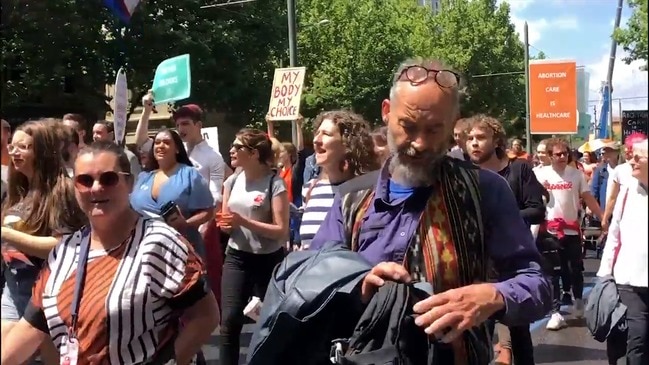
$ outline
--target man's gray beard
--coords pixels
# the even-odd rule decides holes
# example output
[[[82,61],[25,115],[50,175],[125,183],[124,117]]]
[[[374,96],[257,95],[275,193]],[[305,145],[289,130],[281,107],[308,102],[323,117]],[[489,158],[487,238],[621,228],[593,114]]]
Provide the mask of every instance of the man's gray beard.
[[[388,128],[387,140],[391,157],[389,163],[389,171],[393,180],[400,185],[411,187],[423,187],[432,185],[435,179],[436,167],[440,163],[448,148],[448,144],[442,146],[434,152],[430,152],[426,154],[427,163],[417,164],[411,164],[401,161],[400,154],[390,130]],[[413,155],[417,152],[412,147],[408,147],[402,154]]]

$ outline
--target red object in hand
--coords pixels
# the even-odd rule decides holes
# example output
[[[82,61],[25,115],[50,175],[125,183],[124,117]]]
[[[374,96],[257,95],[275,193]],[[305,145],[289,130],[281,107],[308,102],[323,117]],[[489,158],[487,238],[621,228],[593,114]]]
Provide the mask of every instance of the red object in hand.
[[[220,242],[220,229],[217,227],[215,219],[206,224],[208,224],[204,233],[204,243],[206,255],[205,260],[205,264],[211,288],[215,296],[220,308],[221,308],[221,281],[223,261],[222,250]]]

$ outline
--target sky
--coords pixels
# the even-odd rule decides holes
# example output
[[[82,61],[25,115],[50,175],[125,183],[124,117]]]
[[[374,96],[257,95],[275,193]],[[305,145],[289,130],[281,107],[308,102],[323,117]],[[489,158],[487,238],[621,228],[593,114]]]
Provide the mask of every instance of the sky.
[[[589,90],[589,109],[592,110],[597,104],[599,97],[598,91],[602,81],[606,80],[611,48],[611,38],[618,0],[500,0],[510,4],[512,20],[522,40],[523,38],[524,21],[528,22],[528,32],[531,56],[542,50],[548,59],[567,60],[575,60],[578,66],[585,66],[590,75]],[[628,65],[622,61],[626,54],[622,48],[618,46],[613,76],[613,117],[620,116],[618,98],[622,98],[622,110],[648,110],[648,72],[639,70],[640,62],[635,62]],[[620,26],[624,27],[632,12],[627,6],[625,0]]]

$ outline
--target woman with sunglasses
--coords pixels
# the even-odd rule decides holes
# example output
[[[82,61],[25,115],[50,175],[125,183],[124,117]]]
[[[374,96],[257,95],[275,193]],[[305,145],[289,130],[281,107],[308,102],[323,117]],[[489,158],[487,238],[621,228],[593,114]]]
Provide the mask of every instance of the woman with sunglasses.
[[[85,224],[85,216],[79,208],[74,197],[72,180],[68,177],[60,153],[61,149],[56,130],[48,119],[28,122],[17,128],[7,149],[11,158],[8,176],[8,192],[1,210],[2,222],[2,256],[8,268],[3,272],[5,283],[2,293],[1,321],[3,342],[9,332],[23,316],[31,295],[31,290],[43,263],[62,235],[76,230]],[[46,343],[41,355],[47,364],[59,360],[50,342],[49,352]]]
[[[130,207],[129,196],[133,182],[128,158],[123,149],[111,142],[97,141],[80,152],[75,163],[75,195],[79,205],[89,220],[89,225],[63,238],[49,257],[33,289],[33,294],[24,317],[4,340],[1,363],[5,365],[21,365],[46,338],[51,338],[59,349],[61,364],[74,362],[79,365],[94,364],[193,364],[197,354],[218,324],[215,298],[205,284],[205,274],[200,261],[190,244],[175,230],[160,220],[143,218]]]
[[[163,130],[156,135],[151,149],[149,153],[149,162],[153,170],[140,173],[135,183],[131,197],[131,206],[143,216],[163,219],[170,225],[180,232],[193,244],[196,251],[201,257],[205,257],[205,248],[198,227],[214,217],[214,201],[209,189],[208,183],[193,166],[178,134],[171,130]]]
[[[252,129],[243,129],[238,132],[230,150],[232,165],[238,170],[224,182],[223,207],[218,222],[220,228],[230,234],[223,267],[221,291],[222,318],[221,329],[220,360],[223,365],[239,365],[240,336],[244,320],[243,311],[252,295],[263,299],[274,268],[284,257],[283,246],[288,238],[289,230],[289,201],[284,182],[272,169],[275,164],[270,140],[264,132]]]

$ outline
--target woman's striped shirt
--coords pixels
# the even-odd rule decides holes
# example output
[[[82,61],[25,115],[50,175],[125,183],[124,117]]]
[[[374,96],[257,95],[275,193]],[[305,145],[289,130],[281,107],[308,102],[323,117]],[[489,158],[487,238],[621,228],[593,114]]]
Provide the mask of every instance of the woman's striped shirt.
[[[171,347],[178,330],[177,320],[183,309],[188,308],[208,293],[204,284],[202,263],[194,253],[192,247],[177,231],[160,221],[140,218],[130,238],[111,251],[91,250],[87,264],[85,283],[79,309],[78,336],[80,347],[78,364],[115,364],[126,365],[143,363]],[[63,238],[59,245],[53,250],[34,287],[32,299],[24,318],[37,328],[49,333],[58,349],[70,325],[71,309],[75,284],[79,248],[83,239],[91,239],[78,231]]]
[[[305,184],[302,191],[304,206],[304,210],[299,231],[301,244],[302,248],[308,248],[311,242],[332,206],[334,201],[335,194],[338,189],[338,185],[334,185],[327,181],[319,181],[315,179]]]

